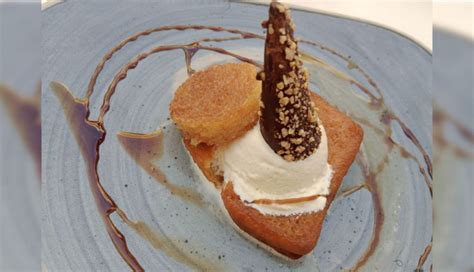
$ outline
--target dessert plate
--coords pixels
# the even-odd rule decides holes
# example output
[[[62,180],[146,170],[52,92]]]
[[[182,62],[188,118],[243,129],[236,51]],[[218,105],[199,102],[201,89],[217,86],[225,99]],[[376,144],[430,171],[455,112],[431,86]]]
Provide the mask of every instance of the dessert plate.
[[[311,254],[297,261],[290,261],[274,256],[238,234],[226,220],[218,204],[209,197],[195,173],[183,147],[180,134],[169,120],[168,106],[174,91],[187,77],[186,61],[192,58],[191,69],[198,70],[213,64],[237,60],[229,55],[209,50],[190,51],[193,42],[200,41],[201,45],[217,47],[259,62],[263,61],[263,41],[257,37],[263,33],[259,23],[267,17],[268,7],[234,2],[191,4],[119,1],[114,3],[82,3],[78,1],[67,1],[45,10],[43,20],[43,75],[42,82],[43,146],[42,229],[44,266],[49,270],[97,270],[126,271],[130,270],[113,245],[96,206],[87,175],[86,165],[59,102],[49,86],[52,81],[61,81],[76,98],[85,98],[91,76],[104,55],[127,37],[152,28],[180,25],[166,30],[150,31],[120,48],[104,66],[99,75],[89,102],[91,120],[97,119],[104,94],[118,72],[133,58],[158,46],[191,44],[185,48],[152,55],[144,59],[120,81],[112,98],[109,111],[103,120],[107,133],[100,150],[98,172],[102,185],[121,210],[110,217],[120,232],[125,236],[130,252],[145,270],[280,271],[333,271],[356,269],[363,271],[406,271],[429,268],[432,231],[431,180],[431,55],[416,43],[392,31],[365,23],[303,10],[294,10],[293,15],[305,62],[311,74],[311,88],[362,125],[365,134],[362,148],[327,216],[318,245]],[[148,166],[163,172],[167,181],[163,182],[147,169],[140,167],[121,145],[116,135],[121,132],[150,133],[161,128],[163,155]],[[221,28],[243,31],[226,31]]]

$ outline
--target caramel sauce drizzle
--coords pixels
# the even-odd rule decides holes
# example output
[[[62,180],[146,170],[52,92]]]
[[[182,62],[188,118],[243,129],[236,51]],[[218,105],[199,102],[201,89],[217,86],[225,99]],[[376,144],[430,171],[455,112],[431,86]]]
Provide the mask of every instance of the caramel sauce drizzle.
[[[129,266],[135,271],[144,271],[134,256],[128,249],[125,237],[116,227],[110,218],[111,214],[117,211],[122,220],[127,221],[125,213],[119,209],[101,185],[97,171],[97,167],[99,160],[99,148],[105,138],[104,118],[110,107],[110,101],[119,82],[126,78],[128,71],[135,68],[143,59],[158,52],[183,49],[188,76],[192,74],[191,61],[196,52],[201,49],[232,56],[239,60],[251,63],[259,67],[263,67],[260,63],[225,50],[221,48],[201,45],[200,42],[214,41],[218,42],[243,39],[265,39],[262,35],[223,27],[196,25],[177,25],[152,28],[133,35],[124,40],[107,52],[98,64],[90,79],[85,98],[81,99],[76,99],[68,92],[55,91],[62,103],[72,131],[75,136],[88,167],[89,179],[99,212],[103,220],[108,233],[117,250]],[[89,100],[93,93],[98,77],[108,60],[128,43],[135,41],[142,36],[147,36],[153,33],[167,30],[209,30],[217,32],[225,32],[239,35],[239,37],[233,37],[212,39],[207,38],[185,45],[163,45],[141,54],[125,65],[115,76],[105,94],[97,122],[88,120],[89,112]],[[365,172],[366,181],[364,186],[370,191],[374,202],[375,219],[374,221],[375,227],[370,244],[366,251],[353,269],[356,270],[363,266],[375,250],[380,239],[380,233],[384,219],[384,215],[376,181],[376,173]],[[412,141],[423,156],[430,179],[426,182],[432,192],[431,185],[432,172],[431,159],[411,130],[393,113],[389,112],[387,122],[395,121],[399,123],[408,139]],[[350,82],[358,87],[371,98],[369,106],[380,107],[383,103],[383,97],[379,88],[366,72],[360,67],[353,64],[351,67],[361,73],[375,90],[379,96],[375,95],[359,83],[354,81]],[[327,51],[344,60],[348,63],[354,63],[349,58],[326,46],[311,41],[301,40],[300,42],[315,46]],[[165,180],[157,171],[151,174],[158,179]],[[118,136],[124,138],[135,135],[124,133]],[[426,176],[425,168],[420,166],[420,172]],[[411,153],[407,152],[409,158],[416,159]],[[263,203],[267,203],[267,200],[259,200]],[[383,170],[383,163],[379,168]],[[141,166],[146,168],[150,165]]]
[[[367,188],[365,183],[363,183],[351,187],[337,194],[335,198],[342,197],[346,197],[364,188]]]
[[[209,30],[217,32],[225,32],[234,34],[238,34],[242,39],[257,38],[264,39],[264,37],[260,35],[249,32],[242,31],[237,29],[226,28],[215,26],[193,25],[170,25],[172,26],[167,26],[152,28],[146,30],[135,34],[125,39],[107,52],[97,66],[95,70],[90,79],[86,95],[86,99],[89,99],[93,93],[95,84],[96,84],[99,75],[103,69],[106,62],[112,58],[112,56],[130,42],[136,41],[139,38],[143,36],[147,36],[153,33],[165,31],[176,30],[180,31],[189,30]],[[220,40],[223,41],[230,39],[235,40],[235,36],[230,38],[225,38]],[[202,41],[209,41],[209,39],[205,39]]]
[[[250,63],[259,66],[260,64],[248,58],[244,57],[238,55],[221,48],[206,46],[195,43],[192,43],[188,45],[171,45],[159,46],[154,48],[147,52],[137,55],[133,60],[128,63],[117,73],[112,81],[109,86],[105,94],[98,118],[98,122],[102,124],[106,114],[110,108],[110,102],[112,97],[116,90],[118,83],[127,77],[128,71],[133,69],[137,67],[138,63],[151,55],[161,52],[170,51],[179,49],[187,52],[191,51],[192,53],[184,54],[190,59],[199,49],[204,50],[211,51],[222,54],[231,56],[241,61]],[[189,72],[191,68],[188,67]]]
[[[357,157],[356,160],[360,167],[365,178],[365,182],[363,186],[357,187],[351,192],[355,192],[365,187],[371,194],[373,202],[374,208],[374,228],[371,239],[369,245],[363,254],[358,260],[355,266],[350,271],[358,271],[368,260],[372,256],[376,249],[380,240],[380,236],[385,217],[380,196],[376,179],[378,174],[382,171],[386,164],[383,161],[377,168],[377,172],[374,173],[369,170],[369,167],[365,161]]]
[[[358,88],[369,97],[369,106],[376,109],[383,109],[384,113],[381,118],[381,122],[385,124],[385,130],[381,130],[366,120],[352,116],[351,117],[360,123],[370,127],[379,135],[386,138],[386,143],[391,151],[395,146],[405,158],[411,159],[417,163],[431,197],[433,197],[432,181],[433,177],[433,170],[431,158],[418,139],[407,125],[389,109],[385,106],[383,94],[378,86],[372,78],[361,67],[356,64],[348,57],[326,46],[316,42],[304,40],[299,41],[305,43],[315,46],[336,56],[347,62],[349,68],[357,70],[367,81],[377,94],[375,95],[360,83],[349,77],[343,75],[343,78]],[[376,172],[371,172],[367,164],[360,159],[356,159],[363,172],[365,179],[364,183],[351,188],[347,192],[340,194],[346,196],[365,188],[371,193],[374,206],[374,230],[369,245],[365,251],[351,271],[356,271],[363,267],[375,251],[380,240],[380,236],[385,217],[376,180],[378,175],[384,168],[388,162],[388,151],[381,163],[376,168]],[[402,146],[398,144],[391,138],[392,133],[391,122],[396,121],[402,129],[405,135],[415,146],[422,155],[425,162],[425,166],[423,166],[416,156],[409,152]],[[304,57],[318,62],[320,61],[305,53]]]
[[[427,259],[431,252],[432,248],[432,240],[426,247],[423,253],[420,257],[415,271],[422,271],[422,268]]]
[[[314,195],[302,197],[295,198],[281,199],[275,199],[277,200],[269,199],[258,199],[247,203],[251,204],[269,205],[276,204],[281,204],[279,205],[288,204],[292,204],[310,201],[314,200],[320,197],[325,197],[322,195],[317,194],[319,195]]]
[[[173,182],[168,181],[164,173],[156,166],[152,163],[160,159],[163,153],[163,133],[158,129],[157,131],[147,134],[127,132],[120,132],[117,136],[120,143],[125,150],[134,160],[134,161],[152,177],[157,181],[168,189],[173,195],[178,197],[197,206],[202,207],[204,203],[201,197],[197,192],[189,190],[188,188],[171,183]]]
[[[52,82],[51,87],[53,91],[60,101],[73,134],[78,144],[86,165],[89,183],[93,195],[99,212],[109,235],[116,249],[129,266],[135,271],[144,271],[134,255],[129,251],[125,237],[116,226],[110,217],[118,208],[114,201],[103,187],[99,179],[99,175],[97,170],[99,161],[99,147],[105,138],[105,131],[100,122],[88,120],[89,110],[87,100],[75,99],[63,84]]]
[[[184,50],[188,72],[192,71],[190,67],[192,56],[200,49],[214,52],[231,56],[241,61],[248,62],[260,67],[260,63],[220,48],[202,45],[197,42],[183,45],[170,45],[158,46],[147,52],[140,54],[120,69],[110,84],[104,96],[97,122],[89,119],[89,100],[93,93],[97,79],[105,64],[118,51],[129,42],[134,41],[139,37],[148,35],[154,32],[169,30],[204,29],[216,31],[223,31],[236,34],[240,34],[243,39],[257,37],[258,35],[233,29],[225,29],[220,27],[192,26],[170,26],[151,29],[136,34],[126,39],[108,51],[97,66],[91,77],[85,99],[74,98],[68,89],[60,83],[52,82],[51,87],[60,101],[72,132],[79,146],[87,167],[89,181],[96,204],[109,236],[118,252],[133,271],[145,271],[129,249],[125,237],[111,220],[110,215],[116,211],[124,222],[133,222],[128,220],[125,213],[116,204],[101,184],[98,170],[100,144],[105,140],[106,134],[104,123],[104,118],[110,108],[110,101],[120,81],[126,78],[128,71],[137,67],[140,61],[153,54],[164,51],[179,50]],[[160,174],[159,170],[154,169],[151,174],[159,180],[164,180],[164,176]],[[123,138],[132,134],[128,133],[122,133],[122,143],[127,140]],[[219,41],[232,40],[236,37],[220,38]],[[218,41],[215,39],[203,39],[207,41]],[[177,196],[186,196],[178,192]],[[184,197],[189,200],[193,197]],[[141,138],[147,138],[143,134]],[[135,229],[134,225],[130,226]]]

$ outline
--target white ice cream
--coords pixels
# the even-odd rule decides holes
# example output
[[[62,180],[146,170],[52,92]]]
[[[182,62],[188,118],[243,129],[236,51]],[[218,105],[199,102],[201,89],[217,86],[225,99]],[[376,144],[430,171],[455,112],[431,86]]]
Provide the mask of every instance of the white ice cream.
[[[326,197],[329,193],[329,187],[333,172],[328,162],[328,154],[327,137],[324,129],[321,125],[322,136],[320,144],[316,152],[304,160],[296,161],[286,161],[274,152],[266,142],[261,133],[258,123],[254,128],[238,139],[219,151],[217,162],[224,175],[225,182],[232,182],[235,191],[243,201],[250,202],[261,199],[279,200],[293,198],[298,198],[316,195],[323,195],[313,200],[290,204],[248,204],[265,214],[280,215],[288,215],[309,212],[315,212],[324,208],[326,203]]]

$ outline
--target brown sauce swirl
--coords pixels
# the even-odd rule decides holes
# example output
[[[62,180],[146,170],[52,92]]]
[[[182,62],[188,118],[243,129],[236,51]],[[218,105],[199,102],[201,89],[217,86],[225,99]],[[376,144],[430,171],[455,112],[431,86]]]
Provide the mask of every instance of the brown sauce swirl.
[[[202,207],[204,203],[198,193],[185,187],[174,184],[168,181],[165,175],[158,167],[153,164],[153,162],[159,160],[163,152],[163,134],[159,130],[148,134],[144,134],[125,132],[120,132],[117,136],[121,145],[140,167],[146,171],[153,178],[164,186],[175,196],[179,197],[184,200],[198,206]]]
[[[104,125],[104,117],[110,108],[111,99],[120,81],[126,78],[128,71],[135,68],[142,60],[156,53],[173,50],[183,50],[188,76],[195,72],[191,67],[192,58],[198,50],[205,50],[227,55],[234,57],[239,60],[251,63],[261,68],[261,64],[255,61],[220,48],[202,45],[199,43],[210,41],[225,41],[243,39],[264,39],[262,35],[214,26],[191,25],[187,26],[179,25],[177,26],[167,26],[149,29],[131,36],[109,50],[100,61],[91,77],[85,99],[75,99],[67,90],[57,91],[61,88],[56,88],[55,92],[62,104],[71,129],[80,147],[87,166],[90,185],[98,208],[108,233],[117,250],[129,266],[135,271],[143,271],[142,267],[128,248],[125,237],[117,228],[110,218],[111,213],[117,212],[126,223],[128,218],[124,212],[120,210],[101,185],[97,169],[100,147],[106,136],[106,131]],[[96,82],[107,61],[116,53],[128,43],[135,41],[140,37],[149,35],[156,32],[172,30],[205,30],[224,32],[240,35],[235,37],[211,39],[207,38],[185,45],[167,45],[159,46],[147,52],[141,53],[120,69],[111,82],[104,97],[97,122],[89,120],[89,100],[93,93]],[[374,228],[371,241],[368,247],[353,269],[356,270],[363,266],[377,248],[384,219],[384,215],[377,185],[377,173],[370,172],[368,167],[361,165],[367,170],[364,174],[366,179],[364,184],[342,195],[347,195],[363,188],[367,188],[372,195],[375,213]],[[152,169],[148,163],[157,157],[141,158],[143,152],[135,153],[134,139],[146,140],[150,136],[124,133],[118,135],[120,141],[127,151],[137,162],[142,167],[160,182],[167,185],[170,190],[181,190],[169,183],[159,169]],[[301,40],[300,42],[308,44],[330,52],[348,63],[353,63],[351,67],[362,74],[375,91],[376,95],[357,82],[351,82],[370,97],[370,107],[380,107],[384,105],[382,93],[376,84],[364,70],[347,57],[326,46],[311,41]],[[388,127],[391,120],[399,123],[408,139],[413,142],[425,160],[425,167],[420,164],[420,171],[424,176],[431,193],[432,166],[430,157],[411,130],[396,116],[389,111],[386,120]],[[397,146],[402,149],[407,158],[415,159],[417,158],[390,139],[385,142],[391,146]],[[381,171],[386,163],[383,162],[376,170]],[[193,202],[192,198],[183,197]],[[155,146],[156,149],[158,153],[160,148]]]

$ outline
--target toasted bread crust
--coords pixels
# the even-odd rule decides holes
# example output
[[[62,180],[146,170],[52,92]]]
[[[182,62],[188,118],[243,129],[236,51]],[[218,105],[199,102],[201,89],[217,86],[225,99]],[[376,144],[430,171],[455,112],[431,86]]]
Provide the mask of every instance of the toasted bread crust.
[[[212,166],[214,159],[215,150],[214,147],[203,143],[196,145],[191,144],[190,140],[184,138],[184,145],[190,154],[193,160],[199,168],[203,174],[209,181],[213,183],[216,188],[221,188],[223,183],[223,176],[217,174],[214,170]]]
[[[247,64],[226,64],[213,66],[202,72],[197,73],[180,86],[170,106],[171,116],[181,130],[184,136],[184,143],[190,154],[207,179],[214,183],[217,188],[221,188],[224,179],[213,170],[215,147],[228,142],[242,135],[253,127],[258,119],[258,113],[260,97],[260,84],[255,79],[256,69]],[[329,104],[316,94],[311,93],[311,98],[316,105],[320,120],[324,127],[328,138],[329,161],[334,171],[326,206],[322,211],[292,216],[276,216],[264,215],[257,210],[243,203],[234,191],[231,181],[221,190],[221,195],[224,205],[232,219],[240,229],[279,252],[291,258],[295,259],[307,254],[316,246],[327,211],[345,175],[356,156],[362,141],[363,133],[362,129],[347,116]]]
[[[253,208],[243,203],[233,189],[232,183],[228,183],[222,190],[221,195],[224,204],[230,216],[237,226],[258,240],[268,245],[277,251],[291,258],[296,259],[308,253],[316,246],[326,214],[345,175],[356,156],[363,138],[363,130],[347,116],[326,102],[319,96],[312,92],[311,96],[318,108],[319,117],[325,128],[328,139],[329,157],[329,162],[333,168],[334,172],[330,187],[330,191],[325,209],[316,213],[312,213],[292,216],[275,216],[265,215]],[[212,146],[202,145],[195,147],[185,141],[186,146],[198,167],[202,170],[206,177],[214,183],[221,182],[222,178],[214,174],[210,168],[214,152]]]
[[[221,195],[225,206],[233,221],[243,230],[260,241],[270,246],[282,254],[295,259],[309,253],[316,246],[326,214],[341,184],[344,177],[356,156],[363,138],[363,130],[347,116],[326,102],[319,96],[312,92],[311,97],[317,106],[319,117],[325,128],[328,139],[329,156],[328,160],[334,171],[330,187],[330,193],[327,198],[326,207],[321,211],[314,213],[291,216],[272,216],[262,214],[252,207],[245,205],[235,193],[230,182],[222,190]]]
[[[189,140],[194,145],[205,143],[209,145],[219,145],[227,143],[241,136],[256,124],[258,117],[257,113],[259,109],[261,86],[261,82],[256,80],[256,69],[253,65],[246,63],[229,63],[221,65],[214,65],[193,75],[178,88],[170,105],[170,116],[180,129],[185,139]]]

